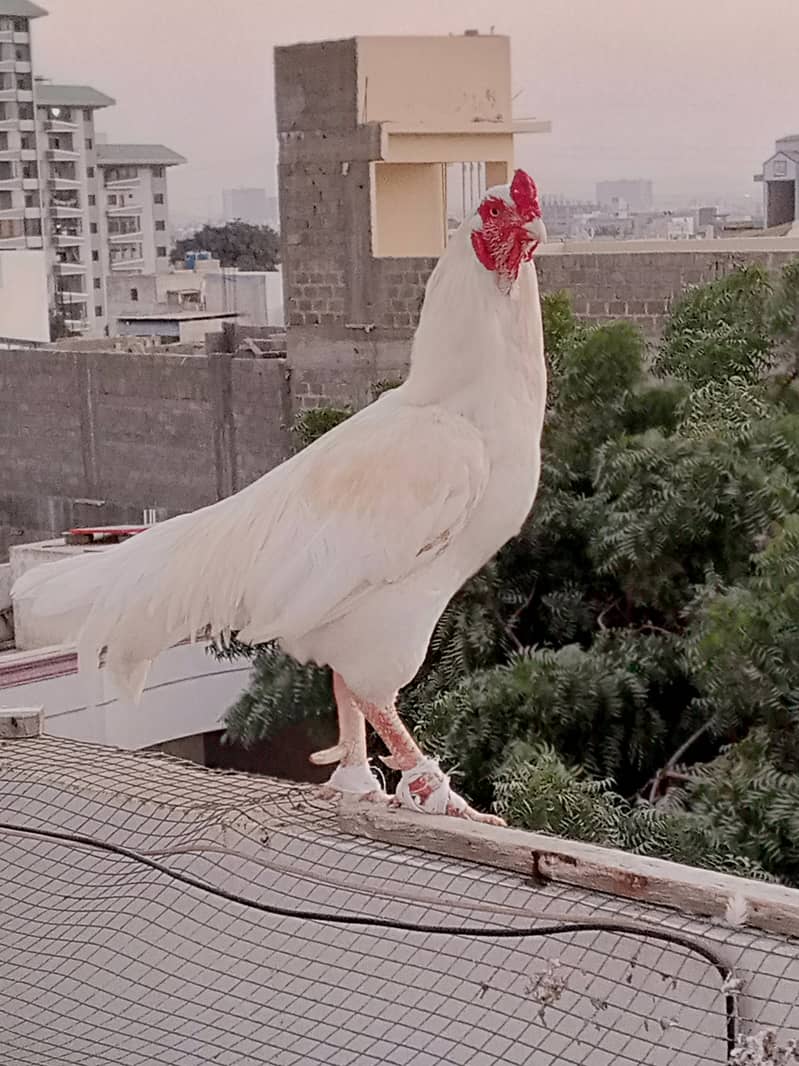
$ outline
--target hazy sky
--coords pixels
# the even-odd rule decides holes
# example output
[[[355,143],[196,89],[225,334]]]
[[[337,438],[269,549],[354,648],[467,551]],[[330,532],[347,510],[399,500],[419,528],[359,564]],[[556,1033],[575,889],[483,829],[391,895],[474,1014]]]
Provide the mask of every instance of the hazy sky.
[[[36,72],[55,79],[90,84],[116,98],[118,106],[99,113],[98,127],[115,140],[163,142],[188,157],[190,165],[170,171],[171,200],[175,211],[202,214],[221,205],[221,188],[236,185],[276,185],[272,55],[274,44],[371,34],[463,32],[468,27],[512,36],[515,115],[551,118],[553,134],[519,138],[517,159],[533,173],[543,191],[591,197],[595,181],[625,176],[654,178],[657,194],[759,195],[750,178],[771,151],[775,137],[799,131],[799,0],[528,0],[177,0],[36,0],[51,13],[35,23]]]

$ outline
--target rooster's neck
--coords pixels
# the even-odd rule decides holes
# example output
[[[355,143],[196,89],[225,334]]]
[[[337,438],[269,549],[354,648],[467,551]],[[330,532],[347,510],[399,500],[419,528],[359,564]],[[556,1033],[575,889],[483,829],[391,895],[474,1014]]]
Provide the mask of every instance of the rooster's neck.
[[[477,262],[464,227],[455,235],[430,278],[412,352],[411,371],[404,390],[407,402],[442,404],[478,422],[498,417],[505,407],[522,408],[533,421],[542,420],[546,386],[541,317],[536,273],[533,264],[523,264],[518,278],[509,295],[500,291],[493,273]]]

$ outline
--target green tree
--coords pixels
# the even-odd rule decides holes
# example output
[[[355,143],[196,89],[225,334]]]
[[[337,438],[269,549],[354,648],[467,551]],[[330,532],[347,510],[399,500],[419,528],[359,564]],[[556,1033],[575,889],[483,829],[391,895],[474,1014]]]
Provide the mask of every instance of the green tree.
[[[252,270],[271,271],[276,270],[279,263],[279,236],[271,227],[250,224],[237,220],[221,226],[205,225],[191,237],[177,241],[171,255],[171,262],[182,262],[187,253],[193,251],[207,251],[225,267],[236,267],[242,270]]]
[[[775,276],[751,267],[689,292],[675,306],[654,360],[628,323],[589,328],[575,319],[562,293],[544,299],[545,334],[552,382],[545,428],[542,478],[538,499],[519,536],[461,590],[442,616],[421,673],[400,696],[400,708],[425,745],[458,775],[460,788],[473,802],[499,810],[515,824],[704,865],[799,883],[799,394],[799,260]],[[281,722],[307,716],[329,724],[333,714],[327,672],[301,667],[272,650],[257,650],[252,687],[228,718],[229,733],[248,742],[274,735]],[[327,413],[304,425],[305,441],[347,412]]]

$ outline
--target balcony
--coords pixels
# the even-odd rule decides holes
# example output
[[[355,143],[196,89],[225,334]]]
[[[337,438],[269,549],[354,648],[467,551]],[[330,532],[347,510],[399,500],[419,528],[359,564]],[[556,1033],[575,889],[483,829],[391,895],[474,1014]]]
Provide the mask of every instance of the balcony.
[[[46,157],[52,162],[71,162],[80,159],[80,153],[72,149],[46,147],[45,151]]]
[[[9,102],[17,100],[17,91],[14,87],[10,88],[0,87],[0,102],[9,101]]]
[[[38,191],[40,184],[38,177],[31,177],[27,178],[23,177],[22,182],[22,187],[24,191]]]
[[[13,207],[0,208],[0,219],[20,219],[24,217],[24,207],[11,206]]]
[[[64,190],[79,189],[81,186],[81,182],[73,178],[67,178],[51,172],[48,178],[48,186],[54,190]]]
[[[81,245],[85,239],[82,234],[58,233],[51,234],[51,241],[56,248],[63,248]]]
[[[84,304],[88,302],[88,294],[85,292],[63,290],[56,288],[56,302],[67,304]]]
[[[24,217],[27,219],[37,219],[41,218],[42,213],[40,207],[36,206],[36,207],[23,207]]]
[[[18,176],[12,176],[10,177],[0,177],[0,190],[16,189],[19,188],[20,180]]]
[[[139,252],[133,256],[121,258],[111,258],[110,263],[112,271],[124,272],[134,270],[138,267],[144,264],[144,258],[143,253]]]
[[[45,132],[54,134],[63,133],[74,133],[78,128],[77,122],[71,120],[67,120],[63,118],[47,118],[43,124]]]
[[[108,239],[110,243],[119,244],[140,244],[142,237],[142,230],[138,229],[127,233],[108,233]]]
[[[75,192],[71,190],[66,192],[51,193],[47,207],[51,213],[60,212],[54,217],[73,217],[77,215],[82,215],[81,203],[79,195]]]
[[[128,215],[135,217],[142,211],[143,207],[142,203],[130,202],[123,205],[107,206],[106,210],[108,215],[116,218]]]
[[[30,60],[22,60],[17,59],[14,62],[15,72],[29,75],[32,71],[32,65]]]
[[[21,249],[26,247],[26,239],[23,233],[18,235],[9,237],[0,237],[0,249],[4,250],[13,249]]]
[[[78,318],[74,319],[70,318],[65,318],[65,326],[71,333],[80,333],[85,332],[88,328],[88,320],[85,318]]]
[[[4,59],[0,59],[0,74],[5,73],[14,73],[16,66],[16,60],[13,58],[8,58]]]
[[[5,29],[0,30],[0,44],[5,43],[12,43],[14,34],[13,35],[13,30]]]
[[[105,182],[105,188],[112,191],[119,189],[129,188],[138,186],[142,183],[139,175],[134,176],[117,180],[111,181],[106,177]]]
[[[7,148],[0,148],[0,160],[9,160],[18,159],[21,153],[19,148],[5,147]]]
[[[13,38],[12,36],[13,43],[18,44],[30,44],[30,34],[27,32],[13,32]]]
[[[61,204],[51,201],[48,207],[48,212],[51,218],[58,219],[82,218],[83,212],[79,205]]]
[[[77,261],[63,261],[57,260],[54,264],[54,269],[57,275],[61,277],[78,276],[86,273],[87,265]]]
[[[34,98],[32,89],[17,89],[16,94],[17,100],[21,102],[28,102],[32,103]]]
[[[31,119],[19,119],[17,122],[18,129],[22,132],[35,132],[36,128],[35,120]]]

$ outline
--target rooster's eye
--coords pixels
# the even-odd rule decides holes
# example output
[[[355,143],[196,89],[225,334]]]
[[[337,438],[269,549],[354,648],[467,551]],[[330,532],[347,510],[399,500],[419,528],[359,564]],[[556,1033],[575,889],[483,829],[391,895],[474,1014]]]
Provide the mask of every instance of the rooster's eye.
[[[491,207],[489,212],[492,217],[497,217],[499,214],[499,209],[496,207]]]

